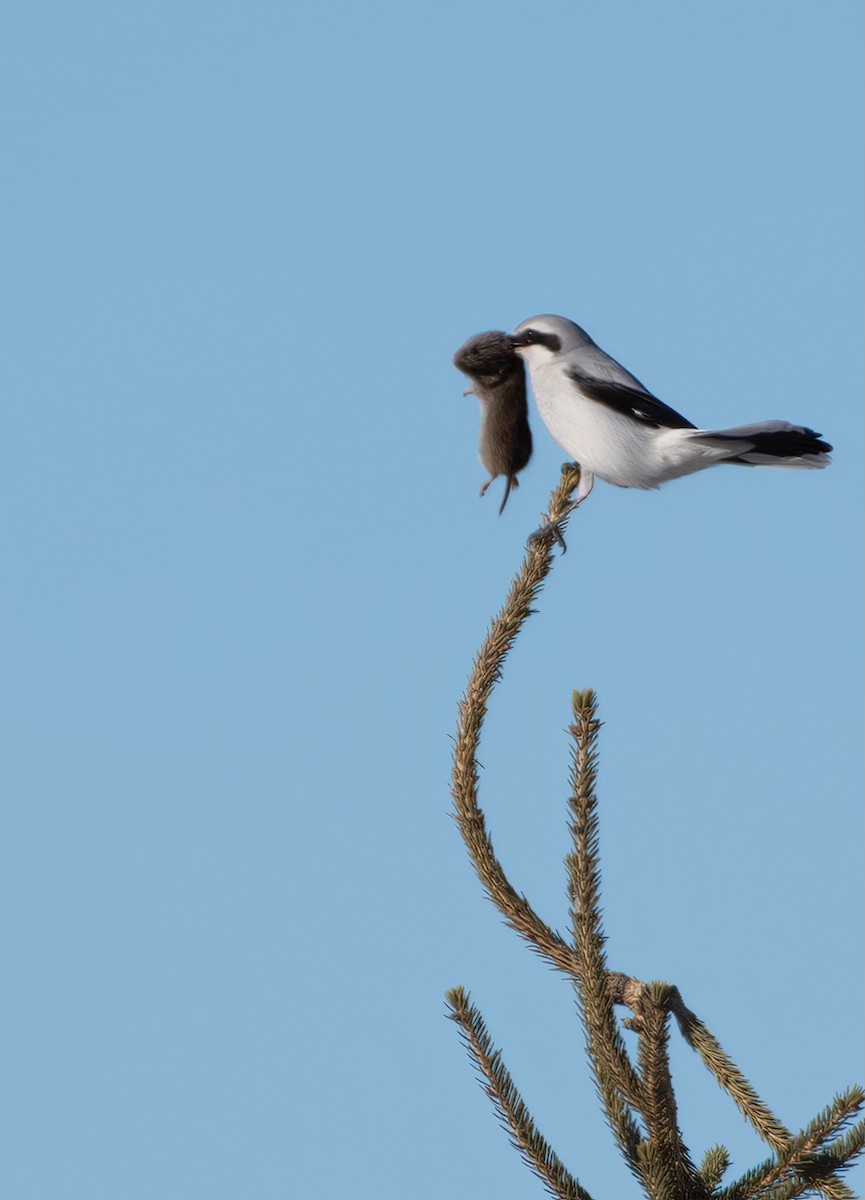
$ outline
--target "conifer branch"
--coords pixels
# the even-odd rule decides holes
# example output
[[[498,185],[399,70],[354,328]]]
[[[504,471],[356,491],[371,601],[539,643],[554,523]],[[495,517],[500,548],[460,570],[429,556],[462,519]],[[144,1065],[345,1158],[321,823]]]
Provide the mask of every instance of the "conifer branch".
[[[833,1173],[827,1177],[819,1179],[813,1186],[812,1190],[820,1193],[828,1200],[860,1200],[857,1196],[837,1174]]]
[[[651,1200],[791,1200],[815,1191],[828,1200],[856,1200],[852,1192],[839,1176],[865,1148],[865,1120],[841,1133],[865,1103],[865,1092],[855,1087],[837,1098],[796,1137],[778,1120],[699,1018],[686,1007],[677,988],[663,983],[649,984],[607,968],[601,917],[596,782],[598,721],[593,690],[573,694],[570,824],[574,847],[566,859],[573,944],[547,925],[509,882],[497,858],[478,801],[478,745],[492,690],[500,678],[505,660],[552,566],[555,528],[564,529],[580,469],[567,466],[550,500],[550,534],[530,540],[519,572],[476,657],[460,710],[454,749],[452,788],[456,819],[482,885],[507,922],[537,952],[573,980],[596,1084],[609,1124],[628,1165]],[[680,1134],[668,1052],[670,1013],[675,1017],[682,1035],[775,1155],[724,1189],[718,1188],[731,1160],[723,1145],[708,1150],[698,1171]],[[553,1195],[568,1200],[591,1200],[540,1135],[477,1010],[460,987],[447,994],[450,1011],[515,1147]],[[639,1034],[639,1072],[631,1060],[615,1015],[615,1005],[625,1005],[632,1014],[621,1023]]]
[[[669,984],[657,982],[646,986],[640,1014],[641,1026],[639,1033],[639,1063],[645,1101],[644,1113],[648,1131],[646,1165],[650,1175],[651,1195],[659,1200],[681,1200],[688,1197],[705,1197],[707,1193],[702,1177],[698,1173],[682,1138],[678,1123],[677,1107],[669,1063],[668,1001],[673,990]]]
[[[730,1166],[730,1157],[728,1149],[721,1145],[716,1145],[706,1152],[699,1168],[699,1172],[707,1192],[712,1193],[718,1186],[724,1174]]]
[[[486,893],[502,914],[506,923],[525,939],[533,949],[562,971],[573,974],[577,967],[574,952],[564,939],[537,915],[527,899],[512,887],[495,853],[478,800],[479,777],[477,755],[480,736],[492,689],[501,677],[504,661],[522,626],[533,611],[532,605],[553,565],[555,539],[551,535],[530,541],[519,572],[512,584],[503,608],[496,617],[475,659],[465,694],[459,706],[459,717],[453,757],[452,786],[456,818],[473,863]],[[578,468],[566,468],[551,497],[549,515],[552,522],[560,521],[562,530],[566,526],[569,503],[580,477]]]
[[[780,1153],[792,1136],[761,1099],[739,1069],[727,1055],[717,1040],[693,1012],[686,1006],[677,992],[670,1000],[670,1009],[686,1042],[699,1054],[704,1063],[762,1139]]]
[[[865,1094],[857,1085],[836,1098],[797,1135],[789,1140],[781,1153],[753,1168],[721,1192],[722,1200],[751,1200],[755,1197],[773,1195],[777,1184],[803,1180],[803,1189],[814,1190],[818,1181],[824,1181],[826,1176],[846,1167],[861,1150],[865,1136],[865,1122],[860,1122],[843,1137],[838,1136],[865,1104]]]
[[[571,814],[569,825],[575,846],[566,859],[574,944],[578,959],[578,971],[574,976],[587,1045],[597,1087],[610,1126],[628,1164],[641,1182],[645,1182],[639,1151],[643,1138],[633,1111],[644,1112],[645,1102],[642,1086],[628,1054],[614,1015],[614,994],[618,988],[623,994],[630,981],[627,976],[610,976],[606,964],[600,902],[597,802],[594,789],[597,759],[597,736],[601,724],[596,718],[596,695],[592,690],[573,693],[571,792],[568,802]]]
[[[570,1174],[535,1126],[530,1114],[501,1058],[501,1052],[493,1046],[481,1014],[460,986],[448,992],[446,997],[451,1017],[459,1026],[462,1039],[479,1072],[484,1089],[493,1101],[505,1130],[527,1164],[541,1180],[552,1195],[563,1200],[592,1200],[591,1196]]]
[[[791,1179],[787,1183],[782,1184],[761,1196],[759,1200],[794,1200],[799,1196],[815,1195],[820,1193],[827,1194],[821,1181],[811,1182],[806,1179]],[[846,1200],[859,1200],[855,1193],[844,1184],[841,1184],[842,1191],[831,1193]]]
[[[835,1173],[849,1169],[865,1148],[865,1120],[861,1120],[845,1134],[816,1155],[812,1163],[801,1172],[810,1179],[818,1179],[813,1186],[829,1195],[827,1184],[837,1185],[851,1200],[855,1200],[855,1195],[842,1180],[837,1178]],[[828,1181],[822,1178],[825,1172],[833,1172]]]
[[[705,1025],[684,1003],[677,989],[671,997],[670,1009],[686,1042],[698,1053],[706,1066],[762,1139],[768,1143],[779,1156],[783,1154],[793,1135],[774,1115]],[[829,1200],[856,1200],[854,1195],[842,1180],[831,1175],[820,1181],[817,1189]]]

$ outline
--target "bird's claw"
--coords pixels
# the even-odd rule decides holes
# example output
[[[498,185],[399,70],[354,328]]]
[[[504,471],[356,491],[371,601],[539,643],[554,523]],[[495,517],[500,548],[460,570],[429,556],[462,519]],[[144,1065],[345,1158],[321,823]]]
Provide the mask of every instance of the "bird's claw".
[[[528,544],[535,544],[541,542],[550,537],[560,546],[563,554],[567,552],[567,546],[562,531],[562,524],[576,509],[581,501],[572,501],[565,509],[557,519],[553,520],[547,512],[542,514],[543,524],[528,537]],[[564,464],[569,469],[573,464]]]
[[[548,513],[543,513],[543,524],[528,537],[528,544],[533,545],[551,538],[560,545],[563,555],[568,549],[562,533],[561,524],[563,517],[553,522]]]

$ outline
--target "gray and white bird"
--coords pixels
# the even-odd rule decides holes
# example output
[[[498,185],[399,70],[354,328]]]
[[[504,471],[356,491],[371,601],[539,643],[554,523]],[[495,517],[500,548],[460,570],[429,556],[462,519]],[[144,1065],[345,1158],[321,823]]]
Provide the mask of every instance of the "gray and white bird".
[[[494,479],[502,475],[506,476],[506,486],[499,513],[503,512],[512,488],[518,487],[517,475],[529,462],[532,451],[532,437],[528,421],[527,393],[524,364],[516,354],[511,336],[499,331],[489,331],[469,339],[454,355],[453,364],[471,380],[473,387],[463,394],[476,394],[481,410],[479,458],[491,477],[481,486],[480,497],[484,495]]]
[[[797,468],[822,468],[829,464],[832,447],[811,429],[776,419],[722,430],[702,430],[652,395],[635,377],[599,347],[583,329],[562,316],[542,315],[523,321],[511,336],[516,350],[528,366],[539,413],[556,442],[579,463],[582,473],[574,505],[589,496],[595,476],[620,487],[653,489],[670,480],[722,463]]]

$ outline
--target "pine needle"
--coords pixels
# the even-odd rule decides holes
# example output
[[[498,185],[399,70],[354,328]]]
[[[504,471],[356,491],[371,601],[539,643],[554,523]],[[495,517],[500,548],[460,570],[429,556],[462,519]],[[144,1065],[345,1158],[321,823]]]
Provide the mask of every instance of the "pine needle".
[[[593,1200],[590,1195],[567,1170],[538,1130],[511,1076],[503,1063],[500,1052],[493,1045],[480,1012],[471,1003],[469,994],[459,987],[448,992],[446,998],[452,1019],[458,1024],[463,1041],[478,1070],[483,1088],[492,1100],[505,1130],[525,1161],[553,1196],[566,1200]]]

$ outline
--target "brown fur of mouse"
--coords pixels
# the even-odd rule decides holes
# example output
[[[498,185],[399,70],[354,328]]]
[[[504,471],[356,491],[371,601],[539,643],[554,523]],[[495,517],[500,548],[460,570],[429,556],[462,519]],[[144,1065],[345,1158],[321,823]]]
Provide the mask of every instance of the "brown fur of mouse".
[[[473,392],[479,400],[481,415],[479,454],[482,465],[491,473],[481,490],[482,496],[494,479],[502,475],[506,477],[505,494],[498,513],[503,512],[512,488],[518,486],[517,474],[528,464],[532,451],[532,436],[528,421],[528,406],[524,363],[514,350],[511,338],[503,332],[491,331],[470,338],[454,355],[453,364],[471,380]]]

